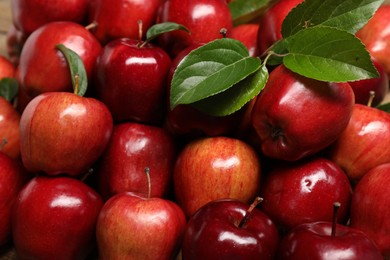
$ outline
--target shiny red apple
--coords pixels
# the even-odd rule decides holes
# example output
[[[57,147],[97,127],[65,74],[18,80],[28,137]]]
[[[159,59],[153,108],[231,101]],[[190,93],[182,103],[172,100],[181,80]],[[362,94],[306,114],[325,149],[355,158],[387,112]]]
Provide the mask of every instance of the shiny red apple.
[[[13,106],[9,101],[4,98],[0,96],[0,151],[8,155],[13,158],[19,158],[20,154],[20,138],[19,127],[20,119],[21,115]]]
[[[257,41],[257,37],[259,28],[259,24],[249,23],[245,24],[241,24],[236,26],[232,28],[231,35],[230,37],[237,40],[241,41],[247,48],[251,57],[255,57],[259,55],[258,45]]]

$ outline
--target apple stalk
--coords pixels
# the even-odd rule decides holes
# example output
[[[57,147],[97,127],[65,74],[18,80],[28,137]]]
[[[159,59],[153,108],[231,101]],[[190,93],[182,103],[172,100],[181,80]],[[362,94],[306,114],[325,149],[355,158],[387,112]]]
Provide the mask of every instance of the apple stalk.
[[[257,197],[256,197],[254,201],[249,207],[244,216],[241,220],[238,226],[240,228],[241,228],[246,224],[250,217],[252,212],[257,206],[257,205],[263,201],[263,198]]]
[[[337,202],[336,201],[333,205],[333,215],[332,224],[331,237],[335,237],[336,235],[336,231],[337,221],[338,211],[341,205],[341,203]]]

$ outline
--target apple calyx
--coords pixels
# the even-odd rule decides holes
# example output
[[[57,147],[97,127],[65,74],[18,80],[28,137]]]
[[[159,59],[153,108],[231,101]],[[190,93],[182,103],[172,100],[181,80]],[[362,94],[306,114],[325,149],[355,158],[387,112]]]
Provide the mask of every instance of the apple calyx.
[[[0,152],[8,142],[6,138],[2,138],[0,145]]]
[[[147,198],[150,199],[151,197],[151,186],[150,173],[150,169],[149,167],[145,167],[144,170],[145,173],[147,178],[148,189]]]
[[[244,216],[241,220],[238,225],[239,228],[242,228],[247,222],[250,218],[252,212],[257,206],[257,205],[263,201],[263,198],[259,197],[256,197],[255,199],[249,207],[246,212]]]
[[[336,235],[337,218],[339,207],[340,209],[341,203],[339,202],[334,202],[333,207],[333,215],[332,224],[331,237],[335,237]]]

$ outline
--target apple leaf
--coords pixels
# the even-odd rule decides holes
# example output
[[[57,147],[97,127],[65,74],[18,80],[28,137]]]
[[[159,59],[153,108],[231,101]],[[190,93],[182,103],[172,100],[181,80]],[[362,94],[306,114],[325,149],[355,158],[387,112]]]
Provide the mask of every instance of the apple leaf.
[[[234,25],[236,25],[246,23],[251,21],[256,18],[261,16],[267,9],[269,6],[276,2],[276,0],[234,0],[229,3],[229,7],[232,17]]]
[[[86,92],[88,85],[88,80],[86,71],[83,62],[78,54],[64,45],[62,44],[55,45],[63,54],[68,64],[70,71],[74,93],[80,96],[84,96]]]
[[[390,103],[383,103],[385,104],[381,104],[376,107],[376,108],[384,111],[388,113],[390,113]]]
[[[8,78],[8,77],[0,80],[0,96],[4,98],[10,102],[15,98],[18,92],[19,88],[17,80],[14,78]]]
[[[212,41],[190,52],[179,64],[174,73],[171,85],[170,96],[170,105],[171,109],[180,104],[190,104],[217,94],[223,92],[259,69],[261,65],[260,59],[249,56],[248,50],[240,41],[228,38],[223,38]]]
[[[165,33],[177,30],[182,30],[186,32],[190,33],[189,29],[183,25],[172,22],[163,22],[165,23],[161,23],[155,24],[149,28],[147,32],[146,33],[146,38],[145,42],[149,42],[151,41],[160,35],[164,33]]]
[[[372,63],[369,53],[359,39],[352,34],[338,29],[322,26],[318,26],[302,30],[284,40],[288,52],[283,59],[284,66],[297,73],[307,77],[323,81],[336,82],[341,82],[352,81],[371,78],[380,76]]]
[[[267,69],[265,65],[263,64],[260,69],[255,72],[236,84],[232,87],[225,91],[221,93],[196,102],[191,105],[201,111],[210,115],[217,116],[226,116],[231,114],[237,111],[256,96],[264,87],[268,79],[269,74]]]
[[[290,12],[284,20],[282,26],[282,34],[285,39],[303,29],[318,26],[327,26],[347,31],[354,34],[362,27],[365,25],[384,1],[385,0],[342,0],[344,1],[336,0],[306,0],[300,4],[290,11]]]

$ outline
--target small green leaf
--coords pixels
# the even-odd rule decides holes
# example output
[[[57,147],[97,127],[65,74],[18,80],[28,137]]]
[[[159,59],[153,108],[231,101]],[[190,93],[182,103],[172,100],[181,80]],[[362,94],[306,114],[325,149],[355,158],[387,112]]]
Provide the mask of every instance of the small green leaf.
[[[385,0],[342,0],[344,1],[336,0],[306,0],[290,11],[290,12],[284,20],[282,26],[282,34],[285,39],[303,29],[318,26],[327,26],[347,31],[354,34],[362,27],[364,26],[384,1]]]
[[[0,80],[0,96],[4,98],[10,102],[15,98],[18,93],[19,88],[17,80],[14,78],[4,78]]]
[[[86,92],[88,84],[88,80],[85,68],[83,62],[78,54],[64,45],[62,44],[55,45],[63,54],[68,63],[72,80],[73,90],[74,88],[74,93],[80,96],[83,96]]]
[[[277,1],[275,0],[234,0],[229,3],[229,6],[233,21],[234,25],[236,25],[246,23],[251,21],[257,17],[260,17],[267,9],[267,8]]]
[[[208,43],[190,52],[180,63],[173,76],[170,93],[170,106],[172,110],[177,104],[189,104],[206,98],[224,91],[245,78],[259,69],[261,65],[260,59],[249,56],[248,50],[240,41],[227,38],[223,38]]]
[[[376,108],[384,111],[388,113],[390,113],[390,103],[383,103],[385,104],[381,104],[376,107]]]
[[[299,32],[285,39],[286,48],[288,49],[288,54],[283,58],[283,62],[286,67],[295,72],[304,76],[322,81],[337,82],[341,82],[352,81],[371,78],[379,76],[377,71],[372,62],[369,54],[365,47],[358,38],[348,32],[329,27],[324,27],[318,26],[299,31]]]
[[[160,35],[164,33],[165,33],[177,30],[182,30],[186,32],[190,33],[189,29],[183,25],[172,22],[165,22],[163,23],[155,24],[149,28],[146,34],[146,42],[150,42],[151,41]]]
[[[221,93],[199,101],[192,104],[195,108],[201,111],[210,115],[217,116],[226,116],[231,114],[237,111],[243,107],[247,103],[260,93],[260,92],[264,87],[268,79],[269,74],[265,65],[262,65],[261,68],[246,78],[227,90]]]

